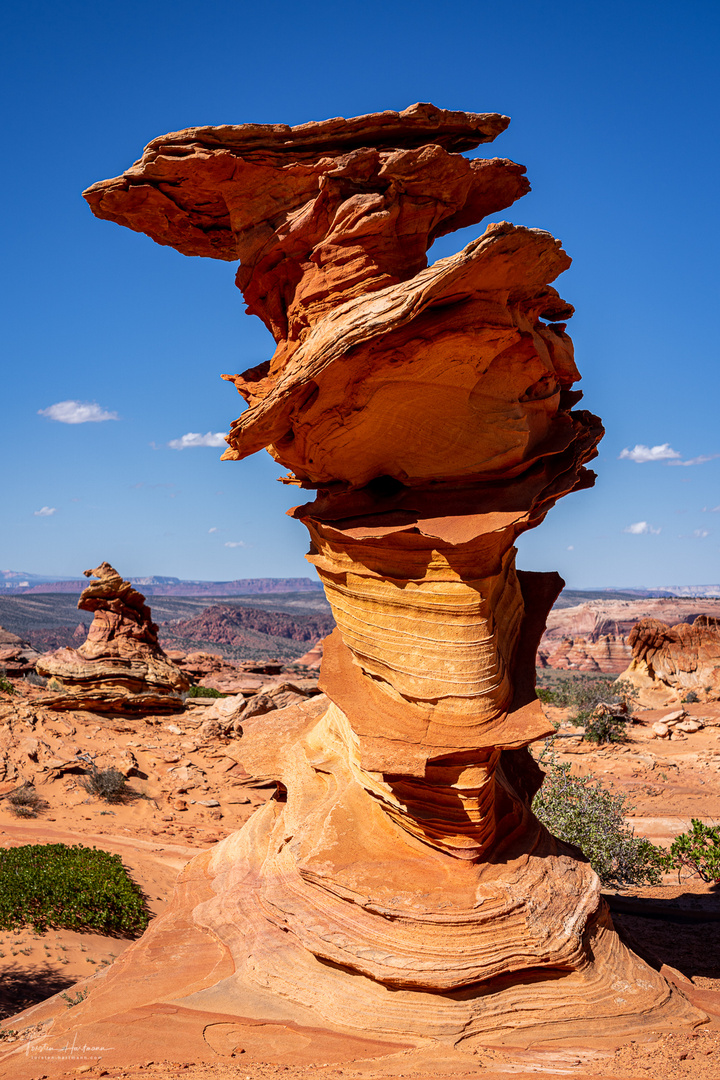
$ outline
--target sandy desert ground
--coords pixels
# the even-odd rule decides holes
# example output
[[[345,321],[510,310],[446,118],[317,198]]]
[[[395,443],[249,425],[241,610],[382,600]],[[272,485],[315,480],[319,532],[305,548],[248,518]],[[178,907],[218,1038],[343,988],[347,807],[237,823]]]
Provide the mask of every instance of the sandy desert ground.
[[[238,828],[273,794],[273,786],[259,784],[242,769],[242,739],[200,733],[209,705],[194,703],[176,717],[105,718],[89,713],[51,713],[33,706],[35,691],[23,687],[22,694],[2,696],[0,721],[13,720],[14,744],[4,750],[36,786],[47,806],[36,819],[17,818],[5,799],[0,799],[0,847],[49,842],[82,843],[117,853],[146,894],[151,912],[158,915],[168,903],[177,873],[188,860]],[[503,1050],[495,1048],[473,1055],[435,1047],[361,1061],[340,1053],[327,1063],[311,1064],[302,1046],[288,1057],[257,1036],[246,1045],[222,1043],[207,1051],[213,1060],[178,1061],[160,1036],[155,1058],[119,1068],[106,1066],[86,1054],[69,1053],[66,1075],[169,1078],[180,1075],[199,1080],[331,1077],[406,1077],[427,1078],[560,1075],[610,1078],[661,1077],[715,1080],[720,1074],[720,891],[696,878],[671,874],[660,887],[630,889],[610,897],[615,924],[627,943],[655,967],[670,967],[695,1004],[709,1012],[710,1022],[696,1031],[657,1036],[616,1047],[599,1038],[596,1045]],[[592,772],[630,797],[635,832],[665,845],[695,817],[720,823],[720,705],[689,705],[687,713],[706,722],[702,731],[669,739],[653,738],[651,725],[664,711],[638,713],[627,743],[598,748],[581,741],[560,710],[547,710],[561,724],[554,745],[560,761],[570,761],[575,772]],[[92,977],[109,965],[130,943],[125,939],[59,930],[39,934],[25,929],[0,933],[2,1028],[18,1031],[3,1038],[2,1048],[18,1050],[37,1029],[26,1020],[10,1020],[18,1011],[53,994],[65,994],[66,1008]],[[105,803],[83,789],[77,763],[88,753],[101,765],[134,762],[129,783],[142,797],[123,803]],[[46,1073],[38,1058],[32,1076],[57,1075],[58,1062]],[[13,1058],[0,1067],[0,1076],[13,1076]],[[0,797],[18,785],[0,781]]]

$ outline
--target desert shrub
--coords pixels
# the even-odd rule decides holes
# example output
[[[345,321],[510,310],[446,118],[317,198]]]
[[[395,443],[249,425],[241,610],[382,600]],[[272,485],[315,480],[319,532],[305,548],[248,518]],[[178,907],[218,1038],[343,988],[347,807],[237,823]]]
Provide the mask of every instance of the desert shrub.
[[[635,689],[626,681],[616,681],[609,677],[594,677],[572,676],[565,679],[559,680],[551,687],[545,688],[549,693],[548,703],[574,710],[578,714],[590,713],[600,704],[629,705],[635,695]]]
[[[661,872],[666,865],[667,854],[646,839],[636,837],[624,819],[631,808],[627,804],[627,797],[607,789],[594,775],[572,776],[570,764],[559,764],[551,757],[541,761],[547,770],[545,779],[533,802],[533,812],[556,838],[580,848],[605,886],[620,887],[633,884],[659,884]]]
[[[142,891],[127,873],[119,856],[102,850],[75,845],[51,844],[47,845],[28,845],[0,850],[0,929],[9,930],[28,925],[40,933],[50,928],[93,931],[124,936],[137,936],[147,927],[149,916]]]
[[[699,697],[696,692],[691,690],[685,696],[682,700],[682,703],[691,703],[689,704],[699,703]]]
[[[49,681],[47,678],[40,675],[36,672],[30,672],[22,676],[25,682],[31,685],[43,688],[47,687]]]
[[[11,810],[16,816],[28,818],[37,817],[39,812],[47,806],[37,793],[32,784],[25,784],[8,794],[6,798]]]
[[[586,727],[584,739],[598,743],[623,741],[626,735],[627,718],[621,714],[627,712],[636,694],[635,689],[626,681],[614,681],[612,677],[588,678],[581,676],[571,676],[556,682],[550,687],[541,687],[536,692],[542,702],[571,710],[570,720],[574,725]]]
[[[698,874],[706,882],[720,882],[720,826],[708,826],[698,819],[692,818],[691,829],[675,838],[671,846],[668,859],[669,866],[678,869],[678,879],[683,866]]]
[[[69,995],[68,993],[61,993],[60,997],[65,1000],[67,1009],[82,1003],[88,997],[88,991],[87,989],[83,991],[82,990],[73,995]]]
[[[193,698],[219,698],[228,696],[213,688],[201,686],[191,686],[187,696]]]
[[[15,693],[15,689],[13,685],[6,676],[6,668],[0,668],[0,691],[11,694]]]
[[[608,711],[603,711],[597,714],[592,714],[585,722],[584,740],[601,744],[625,741],[627,736],[626,731],[628,719],[626,716]]]
[[[91,795],[109,802],[121,802],[140,796],[128,785],[127,778],[119,770],[113,767],[102,770],[93,764],[90,773],[82,777],[80,781],[83,788]]]

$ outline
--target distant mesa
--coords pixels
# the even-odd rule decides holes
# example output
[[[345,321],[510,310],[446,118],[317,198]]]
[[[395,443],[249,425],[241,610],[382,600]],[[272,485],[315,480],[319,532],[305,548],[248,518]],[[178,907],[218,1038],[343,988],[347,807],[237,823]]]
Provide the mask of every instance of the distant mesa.
[[[145,595],[164,596],[234,596],[246,594],[260,594],[286,592],[320,591],[322,587],[319,581],[307,577],[291,578],[254,578],[225,581],[188,580],[165,576],[150,576],[146,577],[131,577],[127,579],[131,585],[143,587]],[[3,595],[58,593],[81,593],[85,586],[83,579],[61,579],[35,575],[24,575],[18,572],[6,571],[0,573],[3,579],[1,586]]]
[[[76,649],[62,648],[39,659],[36,666],[37,673],[51,680],[49,687],[55,691],[39,702],[53,709],[87,709],[98,712],[122,712],[147,713],[177,711],[183,708],[183,694],[189,690],[189,679],[165,654],[158,641],[158,631],[144,597],[108,563],[104,562],[95,569],[85,571],[85,577],[97,578],[82,592],[77,608],[95,614],[86,641]]]

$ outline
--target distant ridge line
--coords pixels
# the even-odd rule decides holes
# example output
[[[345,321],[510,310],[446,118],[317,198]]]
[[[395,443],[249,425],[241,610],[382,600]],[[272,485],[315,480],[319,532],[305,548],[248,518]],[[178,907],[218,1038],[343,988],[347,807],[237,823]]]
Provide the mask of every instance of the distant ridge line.
[[[131,577],[127,579],[147,596],[193,596],[224,597],[258,594],[317,591],[322,589],[321,583],[308,577],[288,578],[259,578],[237,579],[230,581],[204,581],[152,576],[154,577]],[[89,583],[85,578],[62,580],[38,580],[38,576],[28,575],[21,579],[28,585],[6,583],[1,595],[27,595],[57,593],[79,594]]]

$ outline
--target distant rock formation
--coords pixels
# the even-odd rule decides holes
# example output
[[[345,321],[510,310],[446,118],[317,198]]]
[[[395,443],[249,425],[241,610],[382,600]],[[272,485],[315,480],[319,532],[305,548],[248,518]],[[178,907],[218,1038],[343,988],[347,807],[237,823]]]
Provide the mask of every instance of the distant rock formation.
[[[323,583],[338,627],[326,641],[319,683],[326,696],[242,721],[244,767],[278,782],[278,796],[214,851],[189,865],[175,906],[105,976],[92,1007],[106,1017],[122,1002],[170,1001],[200,1017],[207,1008],[272,1024],[311,1025],[403,1046],[434,1039],[478,1050],[489,1037],[538,1041],[697,1022],[698,1014],[618,939],[588,861],[546,833],[529,808],[542,777],[526,746],[551,730],[534,692],[535,655],[548,611],[563,584],[557,575],[516,572],[514,542],[567,493],[591,486],[595,475],[585,469],[603,432],[598,417],[578,409],[577,372],[565,323],[574,310],[550,285],[571,261],[550,233],[496,221],[460,252],[427,266],[426,250],[436,238],[504,209],[529,190],[523,167],[504,159],[466,158],[460,152],[493,140],[510,122],[501,115],[448,112],[420,103],[405,110],[308,124],[196,128],[155,139],[124,176],[95,185],[84,194],[96,215],[135,229],[186,254],[241,261],[236,283],[278,343],[272,360],[231,379],[250,407],[231,426],[225,460],[239,460],[265,447],[315,499],[293,511],[311,533],[310,559]],[[183,985],[176,959],[184,942],[209,942]]]
[[[628,639],[635,625],[642,619],[653,618],[669,623],[692,622],[701,614],[720,617],[720,599],[696,599],[649,598],[644,600],[594,600],[568,607],[556,607],[550,612],[538,651],[538,666],[581,672],[619,674],[625,671],[632,659],[632,649]]]
[[[29,642],[0,626],[0,673],[12,678],[21,677],[33,671],[39,654]]]
[[[158,632],[165,649],[203,650],[206,645],[225,646],[229,656],[250,657],[269,652],[276,656],[282,649],[282,655],[289,659],[301,654],[308,643],[330,633],[336,623],[330,613],[300,611],[293,613],[240,605],[214,604],[191,618],[163,623]]]
[[[321,666],[324,648],[325,639],[321,639],[306,653],[297,659],[296,665],[313,669]]]
[[[152,712],[175,711],[183,708],[183,695],[189,688],[189,679],[165,654],[158,642],[156,626],[143,596],[108,563],[104,562],[97,569],[84,571],[86,577],[97,578],[81,594],[77,607],[94,615],[86,641],[77,649],[63,648],[40,658],[36,665],[38,673],[53,680],[57,692],[43,699],[41,703],[55,709],[86,709],[99,712]]]
[[[720,701],[720,618],[700,614],[691,625],[681,623],[671,627],[656,619],[644,619],[634,626],[628,639],[632,652],[632,662],[621,676],[637,687],[639,704],[650,706],[680,703],[691,692],[700,701]]]

